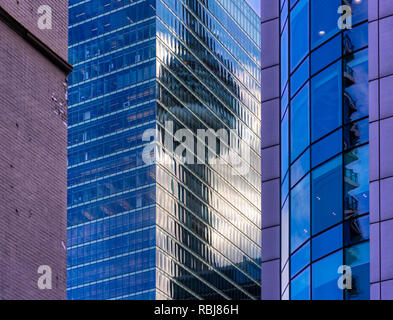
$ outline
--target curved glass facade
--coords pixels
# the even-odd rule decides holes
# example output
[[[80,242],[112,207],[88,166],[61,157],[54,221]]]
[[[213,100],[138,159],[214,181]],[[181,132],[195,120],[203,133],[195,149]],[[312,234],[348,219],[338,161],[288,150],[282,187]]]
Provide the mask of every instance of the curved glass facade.
[[[368,100],[368,28],[367,21],[368,5],[367,0],[348,1],[334,0],[281,0],[281,7],[281,218],[281,294],[283,299],[369,299],[369,209]],[[338,10],[341,5],[352,6],[352,29],[340,29],[338,23],[339,17]],[[350,266],[352,271],[352,289],[341,290],[338,284],[340,266]]]
[[[69,59],[75,68],[69,79],[68,232],[68,299],[260,299],[261,227],[261,123],[260,21],[245,2],[226,0],[215,1],[199,0],[142,0],[136,1],[70,0],[70,30]],[[229,162],[222,166],[206,162],[188,163],[167,147],[165,140],[174,140],[174,148],[180,145],[173,132],[188,129],[197,141],[197,131],[205,129],[232,131],[235,141],[242,141],[249,152],[247,157],[240,156],[241,163],[247,163],[250,170],[243,175]],[[149,129],[155,132],[156,157],[150,165],[143,160],[143,149],[151,143],[142,137]],[[191,159],[197,159],[200,153],[190,152]]]
[[[237,6],[251,10],[244,2],[223,1],[187,0],[157,0],[157,127],[158,131],[157,190],[157,299],[256,299],[260,297],[261,160],[260,155],[261,142],[260,137],[260,46],[253,40],[260,32],[260,24],[254,13],[253,25]],[[173,132],[186,129],[191,131],[195,137],[200,129],[230,130],[245,142],[250,150],[250,159],[241,158],[250,164],[250,171],[245,175],[232,175],[230,162],[223,166],[185,163],[176,157],[167,146],[166,141],[173,139]],[[200,154],[191,152],[191,158],[198,158]],[[169,122],[174,128],[168,128]]]

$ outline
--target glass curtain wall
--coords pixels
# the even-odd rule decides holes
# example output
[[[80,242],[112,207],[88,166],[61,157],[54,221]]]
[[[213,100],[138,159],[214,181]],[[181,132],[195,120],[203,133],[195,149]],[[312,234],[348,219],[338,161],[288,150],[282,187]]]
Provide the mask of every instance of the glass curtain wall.
[[[368,51],[367,0],[297,0],[281,0],[281,155],[281,175],[282,179],[281,200],[282,239],[281,243],[282,299],[369,299],[369,202],[368,145]],[[340,29],[338,9],[341,5],[350,6],[352,11],[352,29]],[[338,283],[340,277],[339,268],[345,265],[352,268],[352,289],[340,290]]]
[[[69,0],[69,62],[75,66],[69,78],[68,182],[68,240],[67,293],[68,299],[155,299],[155,245],[156,241],[155,226],[156,168],[154,164],[148,165],[142,161],[142,151],[146,144],[141,138],[144,130],[155,129],[156,108],[155,97],[156,55],[155,0],[139,1],[115,1],[97,0],[91,1]]]
[[[157,0],[157,142],[158,146],[157,167],[157,297],[161,299],[260,299],[261,216],[260,99],[260,41],[260,21],[244,1],[224,0],[220,1],[192,0]],[[185,162],[175,156],[167,146],[166,141],[174,140],[174,131],[188,130],[197,143],[201,142],[197,130],[231,131],[247,145],[250,157],[241,159],[250,165],[250,171],[243,175],[229,162],[224,165],[214,165],[200,158],[199,152],[189,149],[183,156],[193,159],[195,163]],[[174,150],[180,145],[174,142]]]
[[[68,202],[68,299],[259,299],[261,292],[261,105],[260,20],[244,0],[208,0],[69,0],[69,59],[75,68],[69,79]],[[185,152],[192,160],[174,153],[181,141],[175,139],[176,132],[191,132],[193,141],[201,143],[197,130],[210,130],[232,133],[235,141],[244,146],[247,153],[239,155],[240,167],[228,161],[223,165],[209,162],[209,151],[217,152],[208,148],[205,160],[193,149]],[[153,163],[143,161],[144,148],[152,145],[142,137],[149,130],[156,134]],[[250,170],[244,173],[239,170],[245,163]],[[174,142],[172,151],[166,144],[166,140]]]

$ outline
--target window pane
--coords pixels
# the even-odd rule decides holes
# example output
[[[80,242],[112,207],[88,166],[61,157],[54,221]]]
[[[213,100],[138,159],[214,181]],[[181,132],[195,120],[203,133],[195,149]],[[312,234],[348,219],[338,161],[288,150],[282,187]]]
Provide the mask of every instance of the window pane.
[[[368,145],[352,150],[344,155],[345,173],[345,219],[350,218],[365,213],[369,212],[369,164]]]
[[[281,268],[283,268],[287,261],[289,256],[289,213],[288,202],[290,201],[287,201],[282,209],[281,228],[282,226],[281,237]]]
[[[311,35],[312,49],[313,49],[327,40],[340,31],[337,25],[337,22],[339,17],[337,13],[339,6],[341,6],[341,0],[311,0]]]
[[[342,250],[339,251],[314,263],[312,269],[313,270],[312,275],[312,294],[314,300],[343,300],[343,292],[338,286],[338,281],[340,276],[338,272],[339,267],[343,265],[343,254]]]
[[[281,128],[281,176],[283,180],[285,176],[288,170],[289,162],[289,139],[288,116],[288,112],[287,112],[282,121]]]
[[[310,234],[310,176],[308,175],[292,190],[291,195],[291,214],[290,218],[291,240],[291,252],[295,251],[298,247],[308,239]]]
[[[347,246],[369,239],[370,232],[369,227],[369,215],[362,217],[350,220],[345,222],[344,226],[344,230],[345,244]]]
[[[283,32],[281,39],[281,86],[282,90],[284,89],[286,84],[288,80],[288,25],[287,23]]]
[[[352,21],[353,25],[357,24],[362,21],[367,20],[368,16],[368,0],[362,0],[360,1],[352,1],[352,9],[353,19]],[[370,0],[373,1],[375,0]]]
[[[310,168],[310,152],[308,149],[291,167],[291,187],[292,187],[304,176],[309,172]]]
[[[344,148],[346,149],[350,149],[357,146],[361,144],[367,143],[369,140],[369,120],[368,118],[363,120],[346,125],[344,129]]]
[[[310,300],[310,268],[308,268],[305,270],[294,279],[291,284],[291,299],[294,300]]]
[[[283,271],[282,270],[281,281],[281,291],[284,291],[287,287],[289,283],[289,262],[285,267]]]
[[[312,176],[312,226],[313,234],[316,234],[341,221],[342,221],[342,200],[343,196],[342,177],[342,157],[339,156],[313,171]]]
[[[281,187],[281,191],[282,195],[281,194],[282,199],[280,200],[282,200],[281,204],[283,204],[287,197],[289,193],[289,175],[288,173],[284,180]]]
[[[348,30],[344,32],[343,45],[343,53],[346,55],[352,54],[352,52],[364,47],[368,45],[368,23],[364,23],[352,29]]]
[[[341,92],[341,63],[340,61],[323,71],[313,78],[311,85],[312,99],[311,113],[312,121],[311,125],[312,133],[312,141],[317,140],[340,126],[342,122],[342,112],[341,103],[342,99]]]
[[[309,1],[307,0],[300,0],[296,6],[291,13],[290,21],[291,25],[290,32],[291,54],[291,70],[292,72],[295,68],[307,54],[309,50],[309,21],[308,16],[309,5],[308,7]]]
[[[311,71],[312,75],[313,75],[334,61],[340,58],[342,53],[341,46],[341,36],[337,36],[312,53],[311,58]]]
[[[346,290],[346,299],[355,300],[368,300],[370,297],[369,288],[370,278],[369,274],[370,270],[369,265],[369,242],[365,242],[358,245],[352,247],[345,250],[345,264],[351,267],[352,275],[352,289]]]
[[[310,242],[309,242],[305,245],[295,253],[292,255],[291,260],[291,278],[310,263]]]
[[[312,168],[331,158],[342,151],[342,128],[333,133],[316,143],[312,147]]]
[[[286,18],[287,20],[288,12],[288,5],[286,5],[282,8],[281,17],[281,30],[283,29],[284,25],[287,22]]]
[[[288,90],[288,86],[287,86],[284,91],[282,95],[281,102],[281,119],[284,116],[288,106],[289,96]]]
[[[295,160],[307,147],[309,144],[310,139],[309,138],[309,86],[307,85],[299,92],[293,100],[291,104],[291,161]]]
[[[291,77],[291,95],[292,97],[307,80],[308,80],[309,76],[309,59],[306,59],[294,73]]]
[[[342,247],[343,241],[342,242],[343,228],[341,223],[340,225],[325,232],[319,235],[313,239],[312,244],[312,257],[313,261],[321,258]]]
[[[345,59],[344,80],[345,87],[344,94],[344,119],[345,123],[356,120],[368,115],[369,110],[368,105],[369,98],[368,93],[368,49],[357,52],[354,56],[349,56]]]

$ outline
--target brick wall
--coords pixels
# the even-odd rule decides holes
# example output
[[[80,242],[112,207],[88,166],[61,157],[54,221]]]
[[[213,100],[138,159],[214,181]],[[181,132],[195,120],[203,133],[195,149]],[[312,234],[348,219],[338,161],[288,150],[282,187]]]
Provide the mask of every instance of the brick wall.
[[[6,25],[0,21],[0,191],[0,299],[64,299],[66,295],[66,251],[62,243],[66,244],[66,137],[67,131],[65,119],[66,105],[65,74]],[[39,290],[37,283],[39,276],[37,270],[40,265],[49,265],[52,269],[52,290]],[[43,37],[51,47],[65,56],[67,38],[60,32],[57,40],[54,35]],[[0,0],[0,6],[16,10],[18,1],[10,0]],[[22,11],[32,2],[19,0]],[[66,13],[62,15],[63,28],[67,26]],[[65,13],[67,1],[62,1]],[[19,16],[29,16],[20,11]],[[25,25],[34,23],[27,19]],[[48,3],[61,1],[47,1]]]
[[[67,60],[68,36],[68,0],[0,0],[0,6],[2,7],[17,20],[21,23],[33,34],[39,38],[54,51],[64,59]],[[40,16],[37,11],[41,5],[49,5],[52,9],[52,30],[40,30],[38,27],[38,19]]]

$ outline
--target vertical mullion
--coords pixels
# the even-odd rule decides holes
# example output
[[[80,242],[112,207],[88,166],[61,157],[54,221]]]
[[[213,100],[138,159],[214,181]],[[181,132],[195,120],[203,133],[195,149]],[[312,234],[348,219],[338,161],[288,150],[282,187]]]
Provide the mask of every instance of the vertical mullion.
[[[309,140],[309,149],[310,181],[310,195],[309,193],[310,199],[309,205],[310,211],[309,209],[310,215],[309,219],[310,227],[310,277],[309,281],[310,285],[309,291],[310,295],[310,300],[312,300],[312,242],[312,237],[313,233],[312,226],[312,172],[312,154],[311,150],[312,138],[312,96],[311,73],[311,31],[312,27],[311,20],[311,1],[309,1],[308,16],[308,20],[309,28],[308,33],[309,40],[308,38],[309,44],[309,72],[308,76],[309,86]]]

